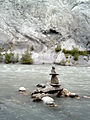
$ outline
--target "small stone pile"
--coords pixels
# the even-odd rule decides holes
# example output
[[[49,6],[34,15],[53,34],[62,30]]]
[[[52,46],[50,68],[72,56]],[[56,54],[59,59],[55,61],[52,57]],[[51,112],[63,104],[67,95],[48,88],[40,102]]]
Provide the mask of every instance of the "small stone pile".
[[[41,84],[37,84],[36,87],[37,87],[36,90],[35,90],[31,93],[31,97],[32,97],[34,102],[39,102],[40,101],[47,100],[47,104],[48,103],[50,103],[48,101],[50,101],[52,96],[53,95],[57,97],[71,97],[72,98],[77,97],[79,96],[74,93],[69,92],[67,89],[63,88],[62,87],[59,83],[59,81],[57,75],[60,75],[56,73],[55,68],[56,67],[52,67],[51,74],[50,72],[51,78],[51,80],[50,85],[46,86],[48,85]],[[53,106],[55,106],[55,102],[51,102],[53,103]],[[53,99],[52,101],[54,101]],[[46,99],[43,99],[44,98]]]

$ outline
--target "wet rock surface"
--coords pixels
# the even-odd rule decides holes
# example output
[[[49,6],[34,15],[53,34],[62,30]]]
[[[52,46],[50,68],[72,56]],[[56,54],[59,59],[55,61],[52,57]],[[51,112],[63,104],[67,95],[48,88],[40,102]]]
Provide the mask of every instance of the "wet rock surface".
[[[31,98],[33,99],[33,102],[38,102],[43,101],[41,100],[45,97],[51,97],[52,99],[52,95],[59,98],[64,97],[64,98],[68,97],[73,98],[77,98],[78,100],[79,97],[80,96],[75,93],[72,93],[70,92],[66,89],[61,87],[57,87],[47,86],[48,87],[44,88],[37,90],[38,89],[34,90],[31,94]],[[48,103],[48,100],[47,101]]]

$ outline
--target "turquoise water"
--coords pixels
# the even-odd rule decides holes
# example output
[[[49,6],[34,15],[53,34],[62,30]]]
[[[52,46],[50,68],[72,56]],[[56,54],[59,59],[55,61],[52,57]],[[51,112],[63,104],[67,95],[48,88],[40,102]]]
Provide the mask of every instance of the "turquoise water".
[[[82,98],[82,96],[80,100],[69,98],[55,98],[55,101],[58,105],[58,107],[50,107],[46,105],[45,106],[42,102],[40,103],[33,103],[31,98],[30,95],[23,95],[18,93],[18,88],[22,86],[24,86],[30,94],[35,88],[35,85],[38,83],[47,83],[50,81],[50,77],[49,75],[52,65],[12,65],[0,64],[0,120],[55,120],[90,120],[90,99]],[[74,92],[80,95],[81,96],[85,95],[89,95],[90,97],[90,67],[71,67],[61,66],[55,65],[57,73],[59,73],[59,79],[62,85],[63,86],[69,90],[69,91]]]

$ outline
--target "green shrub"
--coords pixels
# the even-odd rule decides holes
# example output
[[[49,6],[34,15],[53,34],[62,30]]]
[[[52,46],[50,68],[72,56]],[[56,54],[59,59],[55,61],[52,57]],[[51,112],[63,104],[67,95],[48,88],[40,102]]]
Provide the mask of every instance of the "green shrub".
[[[32,52],[34,49],[33,44],[30,49]]]
[[[74,54],[74,56],[73,56],[75,61],[77,61],[79,56],[79,54]]]
[[[33,59],[32,61],[31,54],[27,51],[26,50],[24,54],[22,54],[21,60],[21,64],[33,64]]]
[[[0,63],[3,62],[3,56],[0,52]]]
[[[7,53],[6,51],[5,56],[4,62],[7,64],[11,63],[15,63],[14,53],[10,52],[12,53]]]
[[[15,60],[16,63],[19,62],[19,55],[17,53]]]
[[[63,52],[66,54],[71,54],[72,56],[77,53],[78,53],[78,49],[76,48],[71,49],[73,50],[67,50],[63,49]]]
[[[7,64],[10,63],[10,55],[7,53],[5,53],[5,58],[4,62]]]
[[[88,52],[86,51],[80,51],[76,48],[71,49],[73,50],[67,50],[63,49],[63,53],[64,51],[65,55],[67,54],[71,54],[74,58],[75,61],[77,61],[79,56],[81,55],[86,56],[88,56]]]
[[[79,50],[76,48],[74,48],[70,51],[72,56],[74,56],[74,55],[79,53]]]
[[[12,45],[9,45],[9,49],[11,50],[12,49]]]
[[[55,47],[55,52],[57,52],[61,51],[61,46],[59,45],[57,45],[56,49]]]
[[[79,51],[79,54],[84,56],[88,56],[88,52],[86,51]]]

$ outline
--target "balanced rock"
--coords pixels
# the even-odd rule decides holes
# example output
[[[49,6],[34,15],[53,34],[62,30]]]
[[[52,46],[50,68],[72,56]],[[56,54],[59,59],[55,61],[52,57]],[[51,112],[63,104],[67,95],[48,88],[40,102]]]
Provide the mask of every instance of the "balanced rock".
[[[50,75],[51,75],[51,84],[59,84],[59,81],[57,75],[60,75],[56,73],[55,68],[56,67],[52,67]]]

